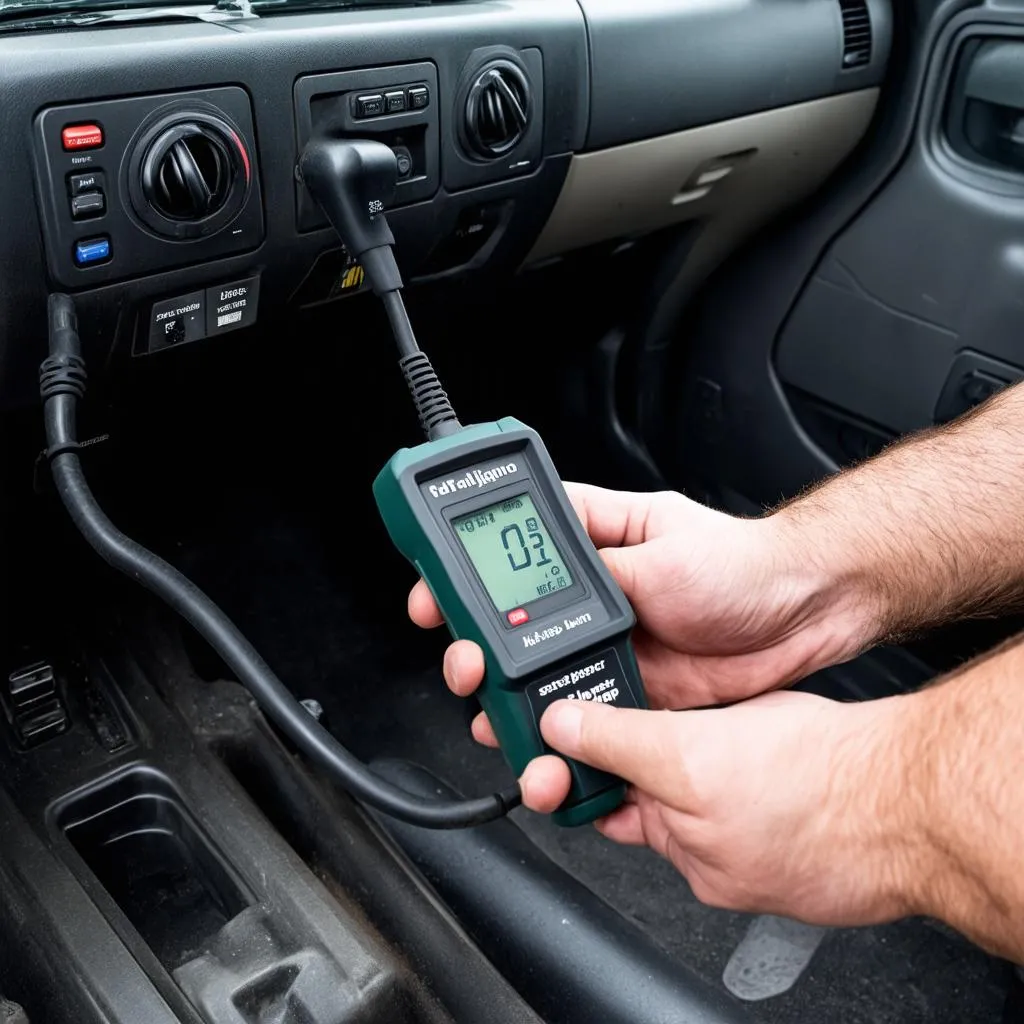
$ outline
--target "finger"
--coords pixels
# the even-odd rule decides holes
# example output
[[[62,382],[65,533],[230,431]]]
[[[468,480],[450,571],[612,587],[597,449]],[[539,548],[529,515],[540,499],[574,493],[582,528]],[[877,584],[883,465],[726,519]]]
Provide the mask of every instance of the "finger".
[[[611,814],[596,821],[595,826],[600,833],[610,840],[626,845],[646,845],[646,839],[644,834],[640,810],[635,803],[623,805]]]
[[[493,748],[497,748],[499,744],[489,720],[484,712],[480,712],[474,718],[471,724],[471,733],[474,739],[479,743],[485,746]]]
[[[813,667],[814,654],[802,650],[800,640],[795,637],[767,649],[738,655],[709,655],[691,652],[681,653],[673,651],[639,631],[634,632],[634,646],[649,701],[652,707],[691,708],[728,703],[749,697],[753,693],[779,688],[804,677]]]
[[[443,624],[443,619],[439,609],[425,582],[421,578],[412,588],[408,597],[407,605],[409,617],[414,623],[422,628],[433,628]]]
[[[566,491],[581,521],[597,548],[640,544],[645,538],[644,534],[652,498],[651,494],[610,490],[586,484],[565,483]]]
[[[542,813],[550,813],[556,810],[567,797],[571,786],[571,775],[567,764],[560,758],[550,755],[543,755],[530,762],[519,779],[524,805],[532,810]]]
[[[647,793],[678,806],[685,796],[678,791],[680,787],[681,750],[686,749],[682,734],[684,726],[683,716],[672,712],[618,708],[598,702],[570,700],[558,700],[545,711],[540,723],[542,735],[549,745],[561,753],[622,777]]]
[[[485,665],[483,653],[479,645],[467,640],[457,640],[448,647],[444,655],[443,672],[447,685],[456,695],[465,697],[471,695],[483,680]]]

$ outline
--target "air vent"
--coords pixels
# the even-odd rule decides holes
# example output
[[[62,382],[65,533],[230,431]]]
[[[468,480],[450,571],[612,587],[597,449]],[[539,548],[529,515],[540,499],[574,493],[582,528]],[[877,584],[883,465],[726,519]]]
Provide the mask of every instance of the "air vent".
[[[233,170],[227,143],[208,128],[195,124],[183,124],[176,126],[155,141],[143,166],[143,186],[147,199],[158,212],[171,220],[198,221],[216,212],[223,206],[231,184]]]
[[[252,162],[238,130],[212,111],[174,110],[156,120],[143,132],[129,154],[128,185],[132,208],[140,221],[159,236],[183,241],[210,235],[225,228],[241,211],[248,197],[252,174]]]
[[[473,81],[466,100],[465,117],[465,137],[474,154],[485,159],[495,159],[509,153],[522,139],[528,126],[531,112],[531,101],[529,85],[524,72],[512,61],[500,60],[486,65]]]
[[[872,36],[870,17],[866,0],[839,0],[841,10],[843,33],[843,51],[842,64],[844,71],[869,64],[871,57]]]

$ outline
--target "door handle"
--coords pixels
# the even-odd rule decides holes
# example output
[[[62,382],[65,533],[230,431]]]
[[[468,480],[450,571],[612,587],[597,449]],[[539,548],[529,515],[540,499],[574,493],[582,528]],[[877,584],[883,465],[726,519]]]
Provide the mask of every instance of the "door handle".
[[[1005,40],[984,42],[979,46],[969,64],[963,87],[964,95],[968,100],[1016,110],[1024,114],[1024,41],[1018,42]]]
[[[1024,174],[1024,41],[988,40],[980,44],[965,57],[966,63],[952,97],[949,136],[956,149],[973,161]]]

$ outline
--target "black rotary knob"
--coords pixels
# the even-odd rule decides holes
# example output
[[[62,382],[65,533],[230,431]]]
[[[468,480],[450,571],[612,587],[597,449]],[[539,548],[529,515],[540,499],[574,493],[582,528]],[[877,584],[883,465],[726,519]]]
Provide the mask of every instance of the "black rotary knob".
[[[217,212],[226,200],[233,174],[227,141],[211,128],[191,121],[168,129],[151,144],[142,167],[142,187],[147,200],[160,213],[173,220],[197,221]]]
[[[209,235],[224,228],[240,211],[248,194],[251,170],[249,156],[238,132],[226,121],[209,113],[194,111],[179,111],[159,119],[146,130],[135,147],[129,172],[129,188],[135,213],[153,231],[163,236],[182,240]]]

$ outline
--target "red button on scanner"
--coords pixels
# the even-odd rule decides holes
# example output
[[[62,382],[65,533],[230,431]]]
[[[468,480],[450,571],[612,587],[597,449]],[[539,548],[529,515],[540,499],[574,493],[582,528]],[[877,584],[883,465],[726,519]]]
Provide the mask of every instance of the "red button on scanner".
[[[102,128],[95,124],[87,124],[65,127],[62,131],[62,142],[65,151],[96,148],[102,145],[104,140]]]
[[[519,626],[529,621],[529,613],[523,608],[518,608],[507,612],[507,621],[513,626]]]

